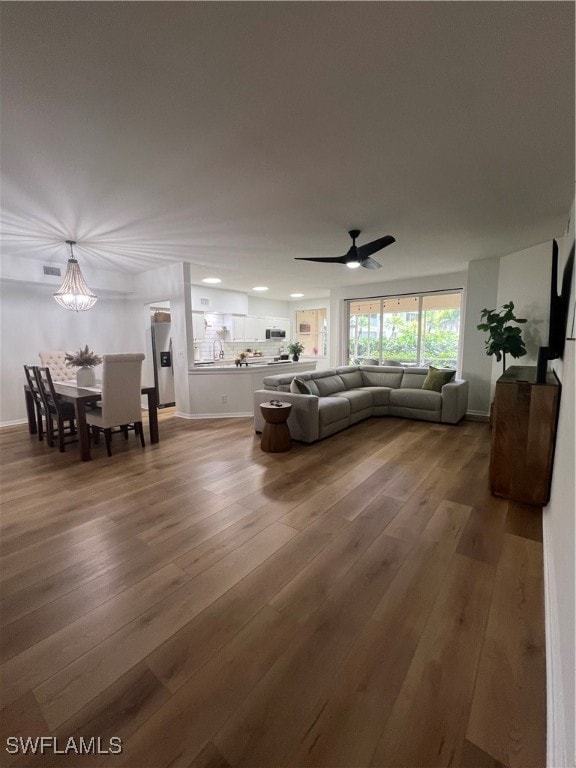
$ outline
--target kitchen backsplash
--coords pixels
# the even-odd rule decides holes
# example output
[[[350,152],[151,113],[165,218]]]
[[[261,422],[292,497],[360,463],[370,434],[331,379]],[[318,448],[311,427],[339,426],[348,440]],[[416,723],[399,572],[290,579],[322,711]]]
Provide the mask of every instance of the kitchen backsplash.
[[[287,346],[289,340],[274,340],[247,342],[243,341],[227,341],[216,329],[206,328],[204,340],[194,341],[194,360],[211,360],[219,357],[221,349],[224,353],[224,359],[230,359],[238,357],[240,353],[250,350],[254,352],[261,352],[263,357],[275,357],[281,354],[287,354]]]

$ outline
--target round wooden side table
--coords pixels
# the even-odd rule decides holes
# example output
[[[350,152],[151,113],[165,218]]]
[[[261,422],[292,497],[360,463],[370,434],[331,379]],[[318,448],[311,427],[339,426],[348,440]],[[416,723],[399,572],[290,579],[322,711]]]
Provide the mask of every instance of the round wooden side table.
[[[290,403],[279,401],[275,401],[280,404],[278,406],[268,402],[260,404],[261,413],[265,421],[261,439],[261,449],[266,452],[274,453],[287,451],[291,449],[291,437],[288,425],[286,423],[291,411],[292,407]]]

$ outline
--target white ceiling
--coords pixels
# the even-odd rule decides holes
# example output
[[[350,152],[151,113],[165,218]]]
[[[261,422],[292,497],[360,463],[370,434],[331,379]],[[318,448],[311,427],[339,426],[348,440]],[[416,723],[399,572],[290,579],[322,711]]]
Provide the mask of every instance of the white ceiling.
[[[170,261],[190,261],[194,283],[211,272],[223,278],[222,287],[249,291],[256,284],[270,285],[269,297],[284,298],[296,290],[315,297],[332,287],[461,270],[469,260],[503,255],[562,235],[574,193],[574,3],[546,2],[38,2],[2,2],[2,250],[13,257],[64,263],[68,255],[64,239],[76,238],[81,266],[139,272]],[[350,227],[362,229],[359,244],[391,233],[398,241],[374,256],[385,268],[373,271],[293,261],[296,256],[338,256],[348,251]]]

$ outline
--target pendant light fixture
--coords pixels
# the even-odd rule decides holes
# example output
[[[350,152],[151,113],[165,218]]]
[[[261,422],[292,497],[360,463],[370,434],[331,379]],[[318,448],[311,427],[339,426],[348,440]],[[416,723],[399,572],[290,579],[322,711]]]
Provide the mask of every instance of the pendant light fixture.
[[[78,262],[74,257],[73,250],[76,241],[68,240],[66,242],[70,247],[70,256],[68,263],[67,271],[63,282],[59,290],[54,294],[54,298],[59,305],[66,309],[76,311],[86,311],[92,308],[97,301],[97,297],[91,292],[86,283],[80,269]]]

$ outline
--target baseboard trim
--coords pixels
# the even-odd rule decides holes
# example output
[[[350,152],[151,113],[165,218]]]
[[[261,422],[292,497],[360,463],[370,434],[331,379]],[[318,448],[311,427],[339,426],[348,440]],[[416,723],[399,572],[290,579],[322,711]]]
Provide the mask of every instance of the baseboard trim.
[[[28,423],[27,419],[16,419],[18,420],[13,420],[0,422],[0,428],[19,425],[26,424]]]
[[[557,589],[554,564],[552,538],[548,517],[544,513],[543,520],[544,589],[545,605],[547,704],[547,750],[546,763],[549,768],[567,768],[566,742],[564,726],[564,709],[559,631]]]
[[[472,421],[489,423],[490,417],[488,413],[481,412],[475,411],[467,411],[464,417],[465,420]]]
[[[253,411],[248,412],[232,413],[221,413],[193,414],[181,412],[176,412],[175,415],[180,418],[191,420],[213,419],[234,418],[240,418],[253,417]]]

